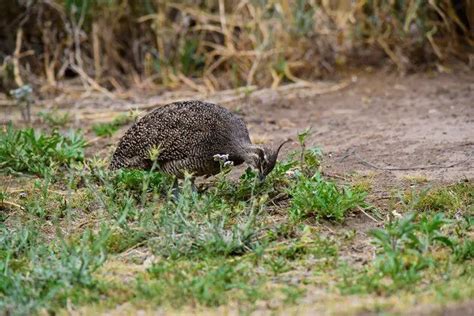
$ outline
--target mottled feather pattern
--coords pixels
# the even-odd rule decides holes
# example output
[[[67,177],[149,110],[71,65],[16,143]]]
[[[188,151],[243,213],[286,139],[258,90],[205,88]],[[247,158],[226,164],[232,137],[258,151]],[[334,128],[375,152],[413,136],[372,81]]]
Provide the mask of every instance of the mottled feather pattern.
[[[185,170],[197,176],[217,174],[220,170],[218,162],[214,161],[213,156],[217,154],[229,154],[230,159],[237,165],[243,163],[247,158],[248,152],[252,147],[247,128],[242,120],[228,110],[215,104],[198,101],[185,101],[172,103],[156,109],[146,115],[136,122],[122,137],[114,154],[110,165],[110,169],[131,168],[149,169],[152,165],[149,152],[154,147],[159,147],[159,155],[157,160],[158,168],[166,172],[182,178]]]

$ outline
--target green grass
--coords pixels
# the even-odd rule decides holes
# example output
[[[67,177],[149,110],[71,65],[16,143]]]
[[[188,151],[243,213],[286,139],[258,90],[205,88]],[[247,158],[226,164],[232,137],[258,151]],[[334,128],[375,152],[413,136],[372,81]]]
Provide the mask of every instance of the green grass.
[[[184,261],[164,261],[154,264],[148,271],[148,276],[150,281],[146,283],[140,280],[138,286],[140,294],[152,300],[178,307],[184,304],[198,304],[206,306],[219,306],[226,303],[231,299],[241,301],[256,301],[259,297],[263,297],[262,290],[260,289],[263,279],[253,272],[255,267],[251,264],[247,262],[223,262],[219,259],[220,262],[208,261],[202,261],[194,262],[186,260]]]
[[[402,293],[415,296],[445,293],[452,300],[461,300],[473,293],[471,288],[460,289],[472,276],[471,264],[473,259],[472,218],[468,210],[472,202],[472,185],[464,183],[401,197],[400,202],[406,217],[386,220],[368,236],[375,246],[374,259],[358,265],[351,260],[353,246],[360,245],[360,232],[350,227],[347,215],[360,207],[367,207],[365,186],[335,183],[320,174],[322,154],[318,148],[306,148],[304,132],[300,136],[301,150],[290,154],[288,160],[280,161],[264,183],[257,181],[256,173],[248,168],[238,180],[231,180],[227,169],[218,175],[210,187],[193,192],[190,179],[185,178],[179,199],[172,195],[173,178],[155,171],[122,170],[110,172],[101,159],[84,157],[84,140],[75,133],[63,135],[55,131],[49,134],[29,129],[17,130],[10,126],[2,134],[2,156],[8,158],[1,170],[17,180],[20,190],[11,190],[11,185],[0,190],[0,314],[60,313],[69,306],[78,309],[110,309],[127,303],[134,308],[200,309],[239,305],[239,312],[247,313],[278,302],[276,309],[297,306],[317,287],[320,298],[337,296],[338,302],[347,301],[346,294],[390,299]],[[18,172],[41,174],[42,178],[19,178]],[[366,307],[372,311],[385,311],[381,305]],[[442,282],[448,282],[449,287],[443,289]]]
[[[325,180],[319,173],[311,177],[300,175],[298,179],[288,191],[291,197],[290,218],[297,220],[304,218],[311,217],[333,220],[341,222],[345,217],[348,211],[353,210],[357,207],[365,207],[366,192],[356,190],[348,186],[339,187],[333,182]]]
[[[436,283],[439,275],[449,279],[456,267],[456,263],[468,263],[458,267],[472,277],[471,270],[467,268],[472,260],[474,251],[472,237],[473,228],[471,219],[467,218],[457,221],[449,220],[441,213],[431,215],[410,213],[402,218],[387,223],[384,228],[376,229],[371,232],[373,242],[377,249],[377,254],[374,262],[359,271],[349,269],[343,272],[344,278],[340,285],[341,289],[344,293],[393,293],[399,290],[406,290],[413,291],[418,290],[417,285],[423,281],[427,283]]]
[[[410,207],[413,208],[424,211],[438,212],[442,211],[448,214],[453,215],[457,213],[474,215],[474,184],[470,182],[460,182],[458,183],[441,187],[430,188],[423,190],[414,190],[406,193],[404,197],[404,203]]]
[[[118,115],[118,116],[114,118],[112,122],[108,123],[104,123],[94,124],[92,127],[93,132],[98,136],[101,137],[110,137],[122,127],[128,124],[133,121],[132,117],[128,115]]]
[[[5,131],[0,130],[0,172],[19,173],[29,173],[43,176],[58,168],[69,166],[74,163],[83,161],[84,157],[84,148],[86,143],[81,134],[75,131],[70,131],[64,135],[56,131],[48,134],[31,128],[17,130],[10,123]]]
[[[72,118],[69,112],[67,112],[61,113],[56,110],[52,110],[54,111],[44,112],[40,112],[39,115],[44,123],[46,123],[49,127],[54,128],[63,128],[70,124],[72,120]]]
[[[41,308],[48,310],[53,310],[65,305],[69,299],[74,303],[82,301],[82,291],[91,290],[97,285],[92,273],[103,264],[106,258],[103,249],[103,242],[107,237],[107,229],[101,230],[98,234],[94,234],[90,231],[85,231],[78,242],[69,242],[63,239],[63,236],[57,236],[54,242],[46,242],[38,233],[39,228],[36,223],[30,223],[29,225],[12,229],[0,226],[0,282],[0,311],[10,314],[26,315],[36,311]]]

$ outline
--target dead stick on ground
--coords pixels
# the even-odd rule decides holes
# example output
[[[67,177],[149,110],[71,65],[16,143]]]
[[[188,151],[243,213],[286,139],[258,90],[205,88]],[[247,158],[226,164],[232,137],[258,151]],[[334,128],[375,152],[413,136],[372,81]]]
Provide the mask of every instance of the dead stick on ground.
[[[377,223],[378,223],[380,222],[366,212],[365,211],[362,207],[358,206],[358,209],[365,215],[372,220]]]
[[[206,94],[206,89],[203,87],[194,83],[191,79],[187,78],[184,74],[180,73],[178,73],[178,78],[185,84],[191,88],[203,94]]]
[[[23,210],[23,207],[20,205],[16,203],[4,200],[5,201],[1,201],[0,204],[12,206],[17,208],[21,210]]]
[[[85,145],[88,146],[89,146],[98,141],[103,138],[101,137],[96,137],[92,139],[88,141],[87,141]]]

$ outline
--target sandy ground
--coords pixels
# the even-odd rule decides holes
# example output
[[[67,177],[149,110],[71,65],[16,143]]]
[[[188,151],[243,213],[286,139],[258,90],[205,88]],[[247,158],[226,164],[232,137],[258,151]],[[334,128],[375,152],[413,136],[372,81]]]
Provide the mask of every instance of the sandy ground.
[[[271,103],[259,103],[249,104],[245,111],[248,115],[251,133],[279,140],[293,136],[305,127],[312,127],[313,134],[310,138],[310,143],[321,147],[327,155],[326,164],[327,171],[342,174],[357,172],[364,173],[371,172],[386,185],[392,186],[407,175],[425,176],[429,181],[450,182],[462,179],[472,179],[474,175],[474,72],[452,75],[435,75],[419,74],[406,77],[379,74],[360,78],[355,84],[338,92],[300,99],[295,102],[286,102],[284,98]]]

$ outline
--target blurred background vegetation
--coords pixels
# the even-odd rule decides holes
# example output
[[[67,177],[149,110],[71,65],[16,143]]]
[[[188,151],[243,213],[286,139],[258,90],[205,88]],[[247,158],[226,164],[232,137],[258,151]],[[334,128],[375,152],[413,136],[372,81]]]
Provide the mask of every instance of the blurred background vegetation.
[[[312,80],[333,75],[339,71],[364,65],[378,66],[389,63],[403,73],[455,59],[470,65],[474,64],[474,0],[243,0],[172,1],[156,0],[1,0],[0,8],[0,90],[7,91],[27,83],[41,87],[43,92],[56,91],[65,78],[74,78],[95,89],[122,90],[136,85],[172,88],[183,84],[207,91],[212,91],[250,85],[274,87],[288,81]]]

